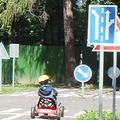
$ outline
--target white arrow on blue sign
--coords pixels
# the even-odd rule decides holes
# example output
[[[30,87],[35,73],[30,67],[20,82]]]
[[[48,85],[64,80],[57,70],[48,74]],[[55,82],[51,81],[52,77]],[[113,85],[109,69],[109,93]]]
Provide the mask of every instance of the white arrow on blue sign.
[[[117,10],[117,6],[115,5],[89,5],[89,9],[88,26],[88,44],[114,44],[115,40],[115,36],[116,24]]]
[[[86,82],[91,78],[92,74],[92,72],[89,66],[82,64],[83,65],[78,65],[74,70],[74,76],[77,81],[82,82]]]

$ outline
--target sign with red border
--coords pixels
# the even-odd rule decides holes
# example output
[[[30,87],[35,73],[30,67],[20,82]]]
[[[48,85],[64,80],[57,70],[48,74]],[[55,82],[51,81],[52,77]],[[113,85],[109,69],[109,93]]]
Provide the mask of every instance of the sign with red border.
[[[115,45],[113,46],[110,45],[108,46],[105,45],[104,47],[104,51],[107,52],[120,51],[120,20],[118,16],[117,15],[116,28],[116,34]],[[94,49],[93,47],[92,51],[100,51],[100,45],[94,45]]]

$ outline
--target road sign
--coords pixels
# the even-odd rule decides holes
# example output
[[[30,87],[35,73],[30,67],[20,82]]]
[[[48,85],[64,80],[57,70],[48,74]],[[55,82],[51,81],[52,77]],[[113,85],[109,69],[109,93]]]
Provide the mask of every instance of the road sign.
[[[87,66],[87,65],[81,64],[83,65],[78,65],[74,70],[74,76],[77,81],[82,82],[86,82],[90,79],[92,75],[92,71],[91,71],[90,67]]]
[[[104,51],[107,52],[120,51],[120,46],[104,46]],[[100,45],[95,45],[92,51],[100,51]]]
[[[113,79],[113,67],[111,67],[109,68],[107,73],[110,78]],[[116,67],[116,76],[114,77],[118,78],[120,74],[120,72],[119,68]]]
[[[106,46],[105,44],[104,48],[104,51],[107,52],[119,51],[120,53],[120,20],[118,16],[117,15],[116,26],[116,32],[115,41],[115,45],[111,46],[112,45]],[[100,51],[100,45],[94,45],[94,47],[92,51]]]
[[[10,50],[9,48],[9,53],[10,57],[14,58],[18,58],[19,56],[19,44],[10,44],[9,46]]]
[[[10,58],[2,42],[0,44],[0,59],[10,59]]]
[[[115,5],[89,5],[89,9],[88,26],[88,44],[101,44],[105,45],[106,44],[114,44],[116,25],[117,8],[117,6]]]
[[[118,16],[117,15],[116,26],[116,33],[115,42],[115,46],[120,46],[120,20]]]
[[[1,92],[2,84],[2,59],[10,59],[10,58],[2,42],[0,44],[0,90]]]

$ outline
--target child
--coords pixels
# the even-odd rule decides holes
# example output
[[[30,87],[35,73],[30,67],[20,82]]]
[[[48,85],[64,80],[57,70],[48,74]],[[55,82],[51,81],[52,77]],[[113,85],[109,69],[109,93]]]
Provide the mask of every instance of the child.
[[[40,97],[39,101],[38,102],[38,107],[53,108],[55,109],[57,105],[57,97],[55,97],[59,94],[58,93],[49,83],[50,79],[48,75],[43,75],[39,77],[38,82],[39,82],[41,86],[38,92],[38,94]]]

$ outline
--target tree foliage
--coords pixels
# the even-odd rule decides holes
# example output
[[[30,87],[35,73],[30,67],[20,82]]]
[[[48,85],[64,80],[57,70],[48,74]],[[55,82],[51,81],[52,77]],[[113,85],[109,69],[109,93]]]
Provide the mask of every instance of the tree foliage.
[[[38,21],[43,21],[44,23],[45,24],[48,18],[48,14],[46,13],[44,4],[43,0],[39,1],[35,0],[0,0],[0,15],[1,25],[1,29],[3,29],[9,26],[10,28],[12,25],[13,21],[15,21],[19,20],[19,19],[21,15],[25,15],[28,11],[33,17],[37,17],[36,18],[40,20]]]
[[[57,46],[63,46],[67,45],[65,43],[67,40],[64,41],[64,30],[63,13],[63,3],[65,0],[14,0],[0,0],[0,27],[1,27],[0,31],[0,35],[1,41],[4,41],[4,43],[8,44],[12,41],[16,42],[20,44],[28,45],[43,45],[48,46],[46,45]],[[80,5],[76,4],[78,0],[66,0],[67,1],[71,1],[72,6],[71,9],[72,13],[73,11],[73,16],[72,16],[68,18],[72,18],[73,22],[69,21],[66,26],[66,29],[70,24],[72,29],[68,28],[68,30],[74,31],[71,35],[71,33],[67,34],[68,39],[70,37],[72,38],[72,42],[69,41],[70,43],[67,48],[71,47],[72,49],[68,50],[69,51],[65,54],[69,54],[67,59],[68,62],[69,60],[70,54],[73,54],[74,50],[72,51],[74,47],[74,45],[81,46],[86,45],[87,37],[87,27],[88,17],[87,19],[88,13],[88,5],[90,4],[113,5],[113,4],[118,6],[118,15],[120,15],[120,1],[116,0],[109,0],[111,1],[105,0],[100,0],[99,2],[96,0],[81,0],[82,2]],[[70,58],[74,59],[74,55]],[[72,69],[70,68],[73,72],[73,66]],[[71,72],[72,73],[67,73],[69,74],[73,73]]]
[[[1,26],[2,30],[3,29],[9,26],[12,26],[12,23],[14,19],[16,20],[21,16],[19,15],[23,15],[26,11],[27,4],[27,0],[1,0],[0,3],[0,12]]]
[[[1,20],[1,28],[5,29],[5,31],[8,35],[10,37],[13,39],[15,33],[19,33],[17,35],[17,39],[19,39],[20,44],[34,44],[39,43],[43,45],[64,45],[63,18],[63,5],[62,1],[50,0],[52,1],[46,0],[40,0],[42,1],[34,0],[23,0],[19,1],[19,0],[14,3],[14,0],[7,0],[5,2],[5,4],[3,0],[1,0],[1,4],[3,9],[1,10],[0,15],[2,15]],[[83,0],[84,2],[84,4],[79,8],[77,4],[76,3],[77,0],[72,0],[73,8],[72,6],[74,16],[73,20],[74,24],[74,28],[75,42],[76,45],[85,45],[85,24],[86,26],[85,18],[86,14],[84,13],[86,12],[85,7],[85,2],[87,2]],[[18,6],[15,8],[19,10],[12,10],[12,9],[13,6]],[[12,14],[10,15],[6,13],[10,13],[6,11],[11,11]],[[11,1],[11,7],[9,8],[10,1]],[[34,42],[31,37],[34,37]],[[36,30],[36,26],[38,29],[40,30]],[[11,31],[11,29],[15,31],[16,32]],[[39,37],[39,40],[35,40]],[[25,24],[25,29],[23,29],[24,27]],[[36,34],[40,34],[39,36]],[[24,4],[24,5],[21,4],[25,3]],[[32,16],[32,17],[30,16],[31,14]],[[27,40],[28,37],[29,40]],[[43,25],[45,26],[40,26]],[[28,30],[28,34],[27,32]],[[21,38],[22,36],[22,40]]]
[[[63,4],[61,0],[34,0],[0,0],[0,22],[1,28],[6,30],[0,32],[1,39],[2,41],[3,39],[5,43],[8,43],[13,39],[11,31],[11,27],[13,29],[17,29],[16,32],[18,32],[17,38],[21,44],[30,44],[55,45],[64,45],[64,41],[63,22]],[[76,4],[78,0],[71,0],[72,2],[72,6],[74,18],[73,19],[74,31],[75,45],[86,45],[87,31],[87,10],[88,6],[87,2],[90,0],[82,0],[82,4],[79,6]],[[89,4],[116,4],[118,7],[118,14],[119,16],[120,8],[120,1],[114,0],[109,1],[105,0],[103,0],[99,2],[96,1],[98,0],[91,0]],[[25,25],[25,29],[23,29],[24,27]],[[7,42],[5,42],[5,41],[9,41]]]

